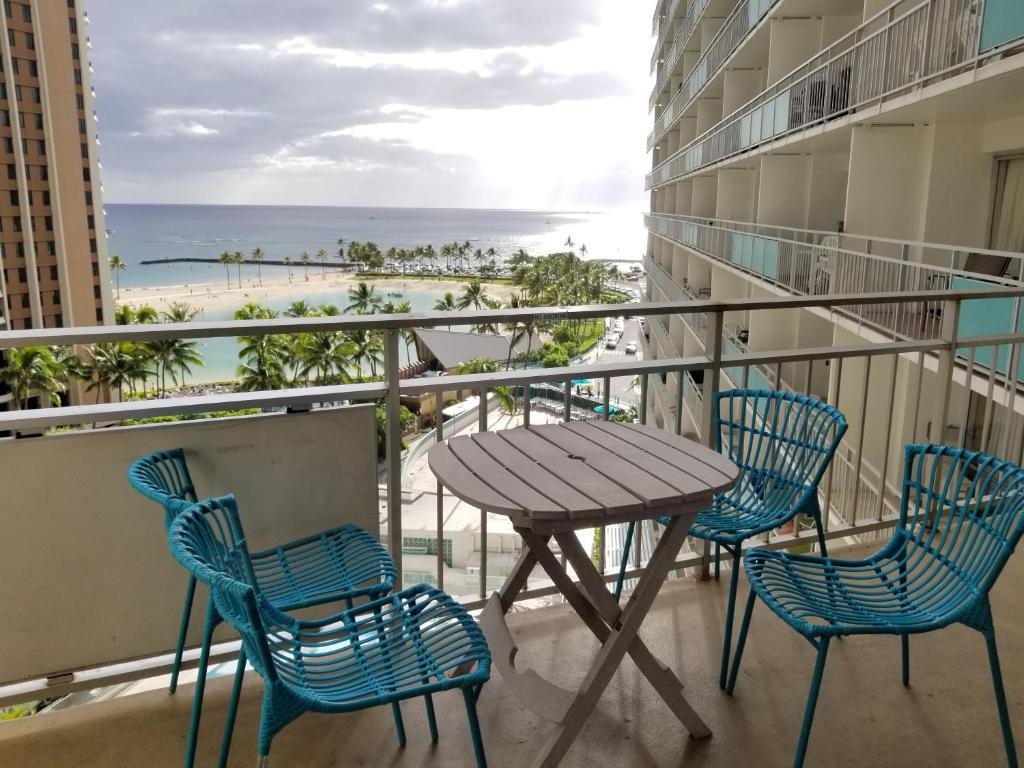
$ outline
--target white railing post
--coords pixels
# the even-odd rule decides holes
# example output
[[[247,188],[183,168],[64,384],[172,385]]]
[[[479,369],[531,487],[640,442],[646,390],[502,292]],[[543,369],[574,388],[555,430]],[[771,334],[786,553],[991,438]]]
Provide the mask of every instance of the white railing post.
[[[721,370],[723,323],[724,318],[722,310],[708,312],[710,316],[707,324],[704,342],[705,346],[705,352],[709,360],[709,366],[705,370],[702,388],[703,394],[703,405],[701,423],[701,438],[704,445],[714,448],[715,442],[713,434],[715,418],[715,397],[719,390]]]
[[[391,327],[384,333],[385,373],[387,392],[385,400],[386,429],[385,436],[386,460],[387,464],[386,477],[388,521],[388,537],[389,549],[398,574],[397,588],[403,588],[402,551],[403,530],[402,525],[401,465],[401,437],[399,359],[399,331]]]
[[[943,302],[941,325],[941,338],[949,345],[938,352],[938,367],[936,377],[940,390],[934,404],[929,439],[932,443],[943,444],[946,419],[949,409],[953,379],[961,302],[957,300]]]

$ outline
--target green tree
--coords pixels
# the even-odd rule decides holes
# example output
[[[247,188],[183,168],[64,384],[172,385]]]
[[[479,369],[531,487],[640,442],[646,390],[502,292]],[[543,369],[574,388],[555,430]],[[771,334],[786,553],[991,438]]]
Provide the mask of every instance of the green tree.
[[[374,287],[364,282],[359,282],[356,287],[349,289],[348,295],[349,299],[349,305],[344,309],[345,313],[349,313],[354,312],[360,315],[373,314],[381,305],[382,300],[375,292]]]
[[[267,335],[263,336],[248,336],[238,337],[242,347],[238,354],[241,361],[235,372],[239,380],[239,386],[242,391],[256,391],[282,389],[288,385],[286,366],[291,352],[281,336]]]
[[[278,316],[276,312],[264,306],[254,302],[248,302],[233,313],[233,319],[238,320],[257,320],[272,319]]]
[[[467,375],[493,373],[500,370],[500,363],[496,360],[485,358],[475,358],[460,363],[450,372],[454,375]],[[501,408],[510,415],[518,412],[518,404],[512,388],[507,386],[498,386],[493,389],[495,398]]]
[[[480,310],[487,305],[488,297],[482,284],[479,280],[474,280],[463,286],[462,292],[458,299],[457,306],[458,309],[467,309],[471,307],[476,310]]]
[[[119,292],[119,276],[121,272],[126,270],[126,264],[122,258],[117,254],[112,254],[109,259],[109,267],[115,278],[116,293],[116,297],[119,301],[120,290]]]
[[[135,309],[133,322],[137,324],[145,324],[158,323],[160,320],[160,315],[154,307],[144,304]]]
[[[230,279],[230,267],[234,262],[232,254],[225,250],[218,256],[218,263],[219,263],[225,266],[227,277],[227,286],[229,290],[231,286]]]
[[[351,355],[351,360],[362,372],[365,364],[369,366],[372,378],[377,378],[377,365],[383,364],[383,342],[377,334],[364,330],[351,332],[350,337],[353,348]]]
[[[292,282],[292,269],[294,262],[290,256],[286,256],[283,258],[283,262],[287,268],[288,280],[290,285]]]
[[[138,354],[138,345],[128,342],[103,342],[92,345],[89,349],[90,362],[88,363],[89,379],[88,390],[99,389],[109,403],[111,388],[116,388],[119,400],[123,400],[125,387],[133,388],[135,380],[144,378],[146,373],[143,364],[144,357]]]
[[[133,307],[128,304],[118,304],[115,309],[114,317],[116,325],[129,325],[133,323],[135,319],[135,313]]]
[[[321,248],[316,252],[315,257],[317,261],[321,264],[322,270],[322,276],[323,280],[326,280],[326,267],[327,253],[325,249]]]
[[[187,302],[172,302],[162,314],[163,321],[171,323],[178,323],[191,322],[201,313],[200,309],[191,307]]]
[[[37,392],[40,398],[48,401],[55,406],[60,404],[59,394],[66,390],[65,380],[66,372],[56,359],[52,350],[46,347],[26,347],[18,349],[11,349],[6,352],[3,366],[0,370],[0,381],[4,382],[11,391],[15,405],[20,408],[26,408],[33,391]]]
[[[238,278],[238,283],[239,287],[242,287],[241,269],[245,260],[244,255],[239,251],[237,251],[232,254],[232,262],[237,266]]]
[[[340,261],[345,261],[345,240],[342,238],[338,238],[336,242],[337,246],[337,256]]]
[[[302,264],[304,268],[304,278],[307,283],[309,279],[308,274],[308,269],[311,262],[311,259],[308,252],[303,252],[300,258]]]
[[[336,332],[314,332],[303,335],[298,357],[301,362],[297,374],[307,379],[312,372],[316,381],[321,382],[331,378],[339,378],[344,381],[349,380],[349,370],[352,363],[352,357],[356,346],[341,334]]]
[[[289,306],[283,313],[284,317],[299,318],[313,316],[317,311],[304,300],[297,300],[292,302]]]
[[[261,247],[256,247],[251,253],[251,261],[256,264],[258,272],[258,284],[262,287],[261,265],[265,258],[265,253]]]

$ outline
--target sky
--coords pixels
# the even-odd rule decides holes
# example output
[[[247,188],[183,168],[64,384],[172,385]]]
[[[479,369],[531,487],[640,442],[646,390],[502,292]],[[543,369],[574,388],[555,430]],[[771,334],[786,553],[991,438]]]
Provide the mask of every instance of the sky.
[[[643,209],[650,78],[652,0],[173,0],[87,0],[105,202],[122,202],[466,207],[560,210]]]

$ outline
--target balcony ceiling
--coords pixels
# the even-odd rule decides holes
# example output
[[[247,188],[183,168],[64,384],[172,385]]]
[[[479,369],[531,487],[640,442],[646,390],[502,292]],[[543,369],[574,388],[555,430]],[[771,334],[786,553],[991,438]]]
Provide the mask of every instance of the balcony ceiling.
[[[814,649],[761,605],[757,605],[735,699],[724,696],[716,684],[727,583],[683,581],[665,587],[642,632],[654,652],[680,674],[690,700],[716,733],[709,741],[691,742],[632,664],[626,660],[563,764],[565,768],[647,766],[704,768],[753,764],[769,767],[790,764],[814,659]],[[808,765],[879,766],[993,766],[1006,764],[982,636],[959,626],[911,640],[912,688],[901,685],[899,641],[891,637],[849,638],[832,646],[810,743]],[[170,696],[160,690],[0,725],[0,749],[5,765],[72,765],[83,768],[117,765],[180,766],[190,708],[191,685]],[[422,704],[416,700],[403,703],[409,742],[405,750],[396,748],[390,711],[386,707],[343,716],[306,715],[275,738],[272,760],[275,765],[314,768],[361,766],[470,767],[473,761],[461,699],[455,692],[437,696],[441,743],[431,748]],[[595,642],[571,611],[563,606],[512,613],[509,623],[522,649],[518,662],[566,684],[578,683]],[[485,688],[479,706],[490,765],[502,768],[526,768],[548,728],[523,708],[496,676]],[[1024,614],[1019,586],[1024,578],[1024,557],[1018,555],[1008,566],[992,596],[1012,722],[1018,739],[1024,738]],[[214,765],[231,680],[219,678],[209,684],[197,765]],[[250,672],[236,728],[231,765],[253,764],[260,684]]]

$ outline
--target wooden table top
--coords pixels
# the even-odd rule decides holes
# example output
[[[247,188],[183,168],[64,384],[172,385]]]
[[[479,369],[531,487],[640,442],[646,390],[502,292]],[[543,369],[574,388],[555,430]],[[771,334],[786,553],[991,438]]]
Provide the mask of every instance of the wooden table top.
[[[721,455],[693,441],[647,426],[598,421],[549,424],[459,436],[434,446],[428,453],[428,464],[440,482],[455,496],[488,512],[508,515],[517,526],[533,528],[560,523],[576,527],[678,514],[707,506],[715,494],[731,487],[739,476],[737,467]]]

